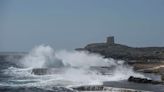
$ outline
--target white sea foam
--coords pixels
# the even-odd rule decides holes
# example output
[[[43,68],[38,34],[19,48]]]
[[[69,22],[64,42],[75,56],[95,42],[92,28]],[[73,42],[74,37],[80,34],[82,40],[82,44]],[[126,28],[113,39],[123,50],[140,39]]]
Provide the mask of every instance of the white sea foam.
[[[20,63],[24,66],[22,67],[29,68],[38,68],[57,67],[62,66],[62,61],[61,61],[55,57],[55,53],[53,49],[54,48],[52,48],[48,46],[41,45],[41,46],[36,47],[33,49],[32,50],[29,54],[22,59],[21,58]]]
[[[132,68],[123,64],[124,61],[117,61],[113,59],[106,59],[101,56],[97,54],[92,54],[88,52],[80,51],[68,51],[64,50],[55,52],[54,49],[49,46],[46,46],[43,45],[36,47],[27,55],[22,59],[19,62],[22,67],[24,67],[23,69],[15,68],[11,68],[6,70],[5,73],[9,75],[20,77],[18,80],[23,78],[24,77],[30,77],[31,81],[32,80],[37,82],[25,84],[28,85],[33,85],[45,86],[50,85],[48,86],[56,85],[71,86],[69,85],[98,84],[102,84],[104,80],[105,81],[118,81],[127,79],[130,76],[145,77],[141,74],[137,73],[132,70]],[[33,68],[63,68],[64,72],[48,75],[36,76],[38,75],[31,74],[31,72]],[[114,66],[115,68],[111,71],[110,75],[103,75],[97,71],[89,69],[93,66],[105,66],[109,67]]]

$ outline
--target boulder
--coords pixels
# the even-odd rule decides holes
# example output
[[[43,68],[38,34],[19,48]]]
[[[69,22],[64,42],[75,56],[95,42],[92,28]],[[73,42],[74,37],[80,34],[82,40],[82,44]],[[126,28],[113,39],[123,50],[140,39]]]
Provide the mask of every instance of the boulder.
[[[164,74],[161,75],[161,80],[164,81]]]
[[[163,82],[161,81],[157,81],[145,78],[141,78],[132,76],[131,75],[128,79],[129,82],[141,83],[154,84],[163,84]]]
[[[47,68],[36,68],[32,69],[32,72],[30,73],[37,75],[43,75],[47,74],[48,70]]]

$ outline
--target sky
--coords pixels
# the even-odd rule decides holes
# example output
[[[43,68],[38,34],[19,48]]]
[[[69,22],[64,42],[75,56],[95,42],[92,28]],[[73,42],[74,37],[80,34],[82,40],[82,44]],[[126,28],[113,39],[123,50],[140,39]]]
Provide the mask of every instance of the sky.
[[[105,42],[107,36],[115,36],[116,43],[125,44],[129,46],[137,47],[154,46],[164,46],[164,0],[0,0],[0,51],[28,51],[34,47],[40,45],[49,45],[55,49],[73,49],[77,48],[82,47],[90,43],[94,43]]]

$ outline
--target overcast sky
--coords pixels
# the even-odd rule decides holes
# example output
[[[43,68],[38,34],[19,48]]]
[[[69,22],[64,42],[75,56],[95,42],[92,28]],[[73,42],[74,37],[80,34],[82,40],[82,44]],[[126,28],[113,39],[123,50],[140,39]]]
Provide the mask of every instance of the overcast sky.
[[[164,46],[164,0],[0,0],[0,51],[28,51],[35,46],[42,44],[49,45],[56,49],[72,49],[80,47],[84,47],[86,44],[94,42],[101,42],[105,41],[106,37],[111,35],[115,36],[116,42],[119,43],[137,47],[144,46]]]

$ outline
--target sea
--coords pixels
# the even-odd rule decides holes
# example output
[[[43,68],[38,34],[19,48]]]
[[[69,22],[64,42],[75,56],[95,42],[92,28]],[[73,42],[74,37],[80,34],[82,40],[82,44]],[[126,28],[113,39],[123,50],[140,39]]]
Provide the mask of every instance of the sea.
[[[151,79],[156,80],[160,80],[160,75],[150,74],[146,74],[133,71],[133,67],[126,65],[126,61],[120,60],[115,60],[111,58],[105,58],[99,54],[95,54],[84,51],[75,51],[59,50],[55,50],[51,47],[49,46],[41,45],[35,47],[30,51],[27,53],[5,52],[1,52],[0,55],[0,92],[78,92],[78,90],[77,90],[72,89],[72,87],[76,87],[88,85],[102,85],[107,87],[126,88],[141,90],[156,92],[164,92],[164,86],[162,85],[144,84],[128,82],[127,79],[131,76],[132,76]],[[46,70],[44,71],[39,71],[40,70]],[[38,70],[38,71],[34,71],[34,70]]]

